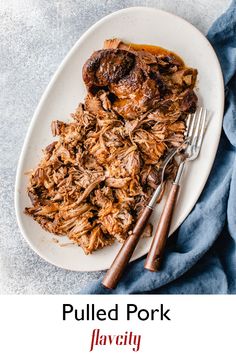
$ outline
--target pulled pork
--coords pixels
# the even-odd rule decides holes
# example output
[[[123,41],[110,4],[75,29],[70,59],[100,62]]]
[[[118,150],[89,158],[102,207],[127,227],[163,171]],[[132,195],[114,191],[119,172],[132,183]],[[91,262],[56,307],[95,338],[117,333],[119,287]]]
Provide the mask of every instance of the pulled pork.
[[[52,135],[58,139],[45,148],[42,160],[31,175],[28,187],[28,194],[33,206],[24,209],[30,215],[46,230],[57,235],[66,235],[76,244],[82,247],[86,255],[115,241],[124,242],[160,180],[160,167],[169,149],[183,144],[186,116],[196,110],[197,98],[193,90],[198,72],[194,69],[185,67],[181,59],[169,52],[156,54],[127,45],[117,39],[105,41],[104,48],[92,54],[83,67],[83,76],[88,92],[84,102],[80,104],[72,116],[73,122],[67,123],[56,120],[52,122]],[[167,169],[167,178],[175,177],[176,165],[174,160]],[[151,224],[145,228],[144,236],[150,236],[152,231]]]

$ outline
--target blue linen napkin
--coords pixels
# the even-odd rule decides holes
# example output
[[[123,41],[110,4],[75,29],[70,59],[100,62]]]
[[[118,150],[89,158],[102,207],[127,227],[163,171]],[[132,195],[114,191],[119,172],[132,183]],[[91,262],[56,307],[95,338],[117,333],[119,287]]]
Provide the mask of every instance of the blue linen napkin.
[[[207,183],[195,207],[173,236],[168,240],[165,258],[160,272],[154,273],[144,270],[144,258],[134,262],[128,266],[122,279],[116,289],[111,291],[104,288],[101,284],[101,279],[90,284],[84,289],[83,293],[96,294],[135,294],[139,293],[168,294],[228,294],[236,293],[236,158],[236,31],[236,0],[233,0],[227,12],[217,19],[210,29],[207,37],[213,46],[219,58],[224,76],[226,98],[225,111],[222,134],[214,165]]]

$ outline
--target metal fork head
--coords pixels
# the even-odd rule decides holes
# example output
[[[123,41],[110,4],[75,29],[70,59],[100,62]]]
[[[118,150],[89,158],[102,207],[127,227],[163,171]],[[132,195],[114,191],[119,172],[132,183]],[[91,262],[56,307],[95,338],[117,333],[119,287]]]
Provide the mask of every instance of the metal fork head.
[[[191,161],[197,158],[200,152],[200,151],[202,144],[205,129],[206,123],[207,114],[207,110],[201,107],[197,109],[195,113],[188,116],[185,136],[187,140],[187,145],[185,149],[185,153],[187,156],[187,160]]]

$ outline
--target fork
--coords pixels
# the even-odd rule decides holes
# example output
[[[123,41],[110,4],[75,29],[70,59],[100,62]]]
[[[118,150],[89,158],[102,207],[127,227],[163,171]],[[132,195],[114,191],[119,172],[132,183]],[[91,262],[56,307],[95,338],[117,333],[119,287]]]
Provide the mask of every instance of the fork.
[[[154,236],[152,242],[150,249],[145,262],[144,268],[154,272],[159,270],[161,265],[162,260],[165,246],[168,236],[173,213],[176,203],[179,192],[181,179],[184,169],[186,161],[191,161],[195,160],[198,156],[200,152],[202,144],[204,133],[206,121],[207,114],[207,110],[201,107],[193,114],[188,116],[186,127],[186,137],[187,141],[183,156],[184,156],[183,160],[180,162],[176,176],[169,193],[163,210]]]
[[[177,148],[176,148],[169,153],[163,163],[161,169],[161,179],[160,183],[154,192],[149,202],[145,207],[141,215],[137,221],[134,228],[132,232],[125,241],[106,274],[102,282],[105,287],[111,289],[115,288],[121,277],[125,268],[127,265],[137,245],[139,240],[150,217],[152,213],[158,199],[161,194],[163,189],[165,170],[167,166],[172,159],[183,147],[187,143],[185,141]]]

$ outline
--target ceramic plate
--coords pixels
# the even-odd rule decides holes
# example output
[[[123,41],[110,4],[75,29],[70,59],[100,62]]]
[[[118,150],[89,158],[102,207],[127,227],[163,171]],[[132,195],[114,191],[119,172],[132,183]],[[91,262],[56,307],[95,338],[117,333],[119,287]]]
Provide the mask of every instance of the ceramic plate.
[[[51,120],[56,119],[67,121],[70,113],[74,112],[79,102],[84,100],[85,90],[81,73],[83,64],[92,52],[101,48],[105,39],[116,37],[128,42],[156,45],[163,47],[179,54],[184,60],[187,65],[198,69],[197,94],[199,98],[199,104],[207,108],[210,113],[210,121],[206,133],[200,156],[196,161],[188,164],[183,177],[181,191],[173,218],[170,234],[184,221],[194,206],[207,180],[215,157],[221,131],[223,111],[224,94],[222,74],[216,54],[208,41],[194,26],[182,19],[171,14],[157,9],[141,7],[133,7],[116,12],[104,18],[91,27],[78,41],[68,54],[58,69],[42,97],[34,115],[25,141],[19,162],[16,180],[15,200],[17,219],[22,233],[34,251],[50,263],[66,269],[78,271],[92,271],[105,269],[109,267],[120,246],[118,243],[95,252],[93,255],[85,256],[81,248],[74,246],[60,247],[52,241],[52,235],[44,230],[31,218],[24,214],[24,208],[31,205],[26,192],[27,180],[25,172],[35,167],[40,159],[42,148],[48,145],[52,140],[50,126]],[[150,246],[151,239],[142,239],[139,244],[132,258],[134,260],[146,254]],[[154,228],[160,214],[162,205],[158,205],[152,218]]]

